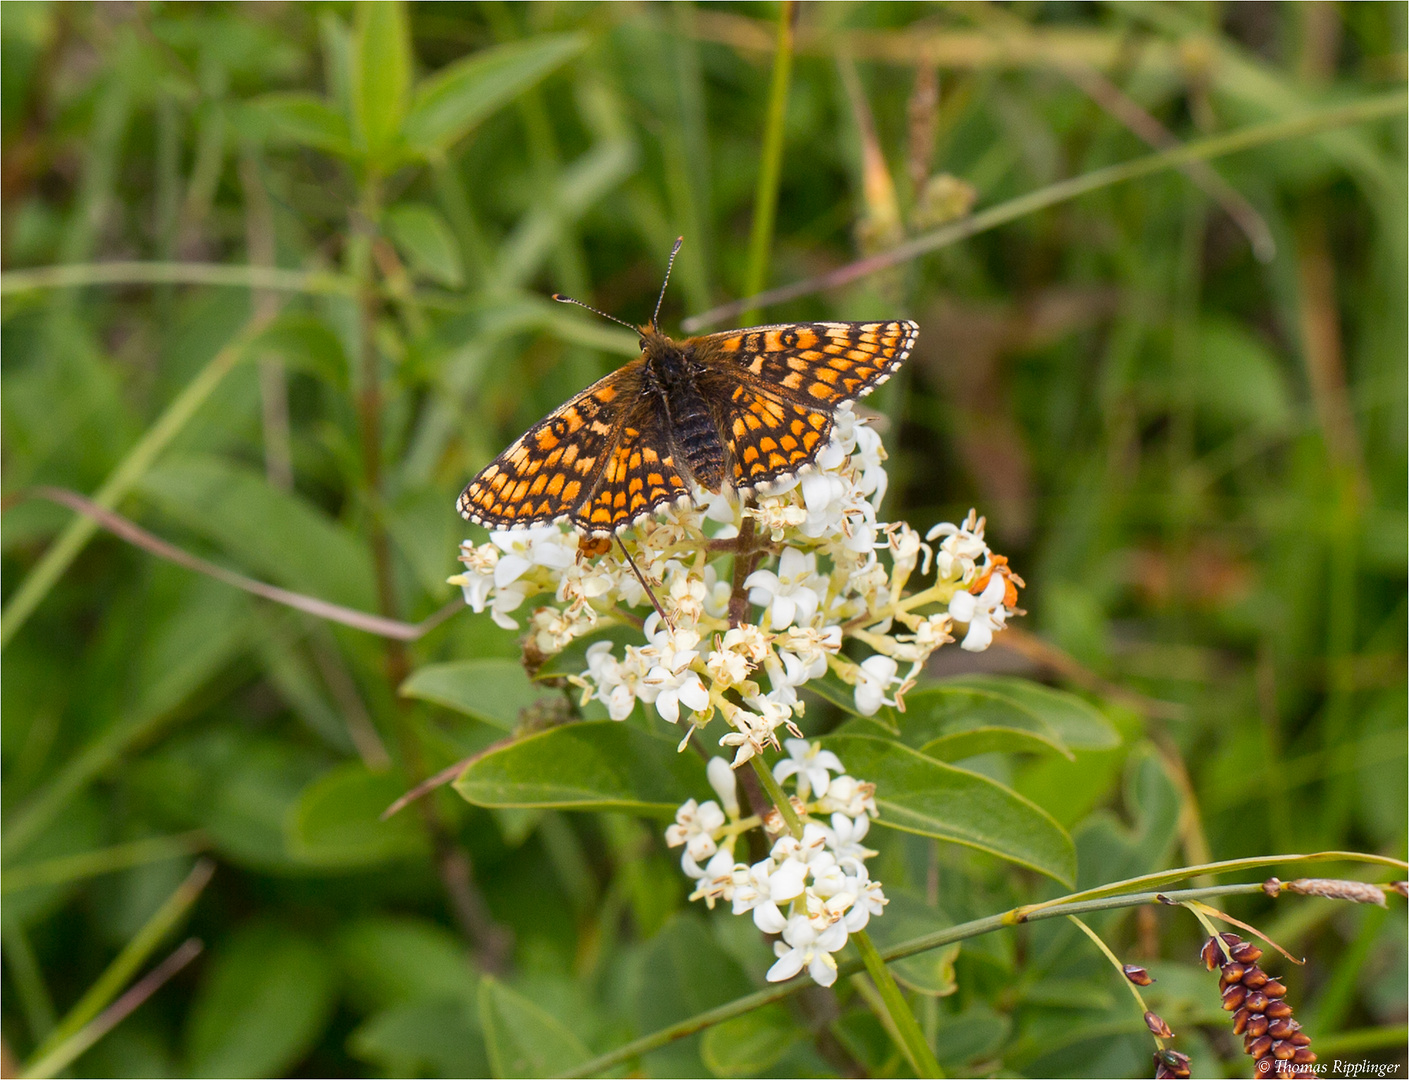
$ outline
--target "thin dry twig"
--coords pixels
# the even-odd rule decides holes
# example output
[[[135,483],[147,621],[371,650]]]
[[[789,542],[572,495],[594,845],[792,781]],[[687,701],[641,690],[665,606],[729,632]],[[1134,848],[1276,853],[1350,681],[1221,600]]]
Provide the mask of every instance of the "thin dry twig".
[[[315,616],[383,637],[403,641],[418,640],[463,607],[461,599],[454,600],[420,623],[411,624],[362,612],[255,580],[191,554],[154,535],[128,519],[70,490],[47,486],[38,486],[20,493],[19,497],[40,498],[66,506],[88,517],[116,536],[159,557],[252,594]]]

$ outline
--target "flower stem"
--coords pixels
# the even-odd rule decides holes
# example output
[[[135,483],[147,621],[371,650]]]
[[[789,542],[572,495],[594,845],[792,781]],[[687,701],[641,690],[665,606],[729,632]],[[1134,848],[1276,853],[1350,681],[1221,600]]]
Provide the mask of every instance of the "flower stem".
[[[802,824],[794,808],[768,767],[758,755],[749,759],[765,790],[776,807],[794,838],[801,839],[803,832]]]
[[[1120,977],[1121,981],[1132,994],[1142,1015],[1148,1012],[1149,1008],[1137,986],[1126,976],[1124,966],[1100,936],[1081,919],[1075,915],[1068,915],[1067,918],[1086,934],[1116,970]],[[1160,1035],[1154,1034],[1154,1040],[1158,1048],[1163,1048],[1165,1044]]]
[[[851,933],[850,938],[856,945],[867,971],[880,993],[881,999],[899,1037],[899,1046],[918,1077],[940,1077],[944,1075],[908,1004],[866,931],[862,929]]]

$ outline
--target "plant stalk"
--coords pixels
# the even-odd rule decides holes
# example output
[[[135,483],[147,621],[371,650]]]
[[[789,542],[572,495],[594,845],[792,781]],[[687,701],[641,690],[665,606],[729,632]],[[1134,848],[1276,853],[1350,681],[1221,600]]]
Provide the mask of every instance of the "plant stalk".
[[[855,943],[867,972],[879,991],[882,1001],[899,1036],[899,1046],[918,1077],[940,1077],[945,1076],[908,1004],[881,956],[866,931],[862,929],[851,934],[849,939]]]
[[[744,291],[748,297],[760,293],[766,285],[779,191],[787,106],[790,86],[794,43],[794,22],[797,10],[796,0],[785,0],[780,6],[777,36],[760,166],[756,190]],[[744,314],[743,325],[754,325],[759,315],[758,307],[752,307]]]

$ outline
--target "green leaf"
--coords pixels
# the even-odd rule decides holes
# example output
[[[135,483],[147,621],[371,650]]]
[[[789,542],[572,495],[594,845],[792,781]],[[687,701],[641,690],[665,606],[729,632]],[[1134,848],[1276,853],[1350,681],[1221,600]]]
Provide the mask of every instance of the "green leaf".
[[[412,60],[410,36],[405,7],[399,0],[369,0],[356,6],[356,32],[352,59],[353,103],[357,132],[361,143],[373,158],[384,157],[398,140],[409,102]]]
[[[403,128],[407,146],[427,157],[442,154],[489,114],[531,86],[586,46],[586,37],[575,35],[547,35],[486,49],[447,66],[419,86]]]
[[[978,774],[948,765],[890,740],[858,735],[834,735],[821,740],[826,747],[837,753],[851,775],[877,784],[878,824],[973,847],[1046,874],[1067,885],[1073,881],[1076,869],[1075,850],[1070,836],[1046,812],[1008,788]]]
[[[867,929],[878,946],[883,949],[952,925],[946,914],[912,893],[901,890],[886,889],[888,902],[882,915],[869,921]],[[947,996],[958,989],[953,965],[960,951],[959,942],[887,964],[895,978],[909,989],[933,997]]]
[[[295,590],[368,612],[376,607],[371,556],[360,541],[300,496],[271,486],[262,471],[214,457],[193,455],[171,459],[150,470],[137,485],[143,494],[157,503],[165,514],[222,545],[250,572]]]
[[[678,754],[674,745],[628,725],[608,720],[569,724],[518,741],[473,761],[453,785],[468,802],[487,807],[550,807],[586,810],[620,809],[648,815],[671,816],[690,794],[708,792],[704,765],[695,754]]]
[[[706,1030],[701,1041],[700,1053],[705,1065],[716,1075],[726,1077],[758,1076],[777,1062],[805,1035],[782,1005],[775,1003],[761,1007]]]
[[[421,203],[400,203],[387,211],[387,226],[395,243],[415,273],[450,288],[460,288],[464,282],[463,268],[457,243],[448,224],[436,210]]]
[[[1045,744],[1046,748],[1070,757],[1070,753],[1054,729],[1038,714],[1015,699],[983,689],[929,683],[923,685],[905,696],[906,712],[899,717],[899,741],[914,748],[945,738],[973,732],[1011,731],[1022,746],[1030,750],[1036,741]],[[855,725],[856,733],[872,734],[862,725]]]
[[[484,1042],[471,1004],[467,1000],[440,999],[408,1001],[375,1014],[353,1032],[348,1041],[348,1050],[353,1056],[376,1066],[384,1075],[409,1076],[472,1077],[489,1075],[489,1063]]]
[[[1063,749],[1059,744],[1034,732],[1000,727],[982,727],[941,737],[923,745],[919,751],[940,761],[953,762],[988,753],[1062,753]],[[1067,751],[1064,755],[1070,759],[1072,755]]]
[[[936,1040],[936,1055],[941,1064],[952,1067],[956,1071],[962,1071],[965,1064],[980,1058],[986,1059],[1000,1050],[1011,1030],[1011,1019],[981,1002],[976,1002],[959,1014],[941,1014]]]
[[[188,1075],[202,1077],[260,1077],[286,1075],[319,1039],[332,1013],[335,985],[330,964],[320,948],[290,929],[272,925],[262,925],[237,932],[234,937],[221,943],[207,969],[191,1010],[187,1033]]]
[[[307,93],[277,93],[262,96],[252,103],[252,109],[263,117],[273,138],[285,140],[324,151],[345,158],[355,153],[346,119],[319,98]]]
[[[420,917],[378,914],[361,917],[345,925],[338,934],[334,944],[351,998],[365,1011],[369,1012],[414,1000],[429,999],[457,999],[462,1003],[473,1003],[478,977],[463,941],[442,925]]]
[[[1049,687],[1031,680],[1016,677],[973,675],[944,680],[944,686],[978,690],[1010,700],[1041,718],[1067,747],[1076,750],[1107,750],[1121,745],[1121,736],[1109,719],[1094,706],[1079,696]]]
[[[631,1001],[633,1021],[644,1031],[657,1030],[749,993],[753,988],[739,961],[720,944],[699,912],[687,910],[675,912],[634,958]],[[701,1041],[691,1039],[655,1051],[645,1057],[642,1071],[649,1076],[701,1076],[704,1072]],[[671,859],[670,872],[678,876],[678,863]],[[659,891],[663,882],[643,882]]]
[[[329,868],[356,868],[425,855],[425,840],[412,815],[398,815],[382,822],[379,815],[405,792],[406,785],[397,772],[372,773],[361,762],[353,761],[334,767],[307,787],[291,809],[286,823],[287,843],[291,854],[302,862]]]
[[[480,1023],[485,1039],[493,1075],[497,1077],[552,1077],[567,1071],[589,1057],[590,1053],[573,1032],[552,1015],[527,998],[517,993],[490,976],[485,976],[481,982],[478,1003]]]
[[[418,669],[400,686],[399,693],[403,696],[429,701],[471,716],[504,731],[511,731],[519,724],[521,710],[528,708],[551,691],[532,683],[520,663],[505,659],[478,659],[427,665]]]

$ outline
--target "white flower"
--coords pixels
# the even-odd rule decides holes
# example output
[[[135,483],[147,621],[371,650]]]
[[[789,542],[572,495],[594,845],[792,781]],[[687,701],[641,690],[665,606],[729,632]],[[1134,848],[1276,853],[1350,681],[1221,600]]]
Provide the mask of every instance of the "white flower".
[[[793,627],[776,638],[775,643],[786,668],[789,657],[795,658],[802,668],[804,678],[799,682],[822,677],[826,673],[828,656],[839,652],[842,644],[843,634],[840,626],[833,625],[819,629],[812,627]]]
[[[993,571],[985,588],[977,596],[967,591],[956,592],[949,603],[948,613],[955,623],[968,624],[968,630],[960,647],[969,651],[984,651],[991,643],[994,631],[1003,629],[1007,613],[1003,603],[1006,590],[1006,579],[1001,573]]]
[[[621,721],[631,714],[637,699],[644,692],[647,697],[654,697],[643,684],[647,672],[642,655],[643,650],[626,646],[626,661],[619,662],[612,655],[610,642],[603,641],[592,644],[587,651],[588,670],[575,681],[589,689],[583,703],[594,696],[606,705],[611,719]],[[595,695],[590,691],[595,686]]]
[[[847,891],[857,897],[846,914],[842,924],[850,934],[865,928],[871,917],[881,915],[889,901],[883,894],[881,883],[869,880],[864,869],[861,867],[858,877],[849,880]]]
[[[715,833],[726,824],[725,814],[713,800],[700,804],[691,798],[678,809],[674,823],[667,828],[665,835],[668,846],[675,847],[684,844],[688,855],[696,862],[707,859],[716,853],[717,847]]]
[[[810,792],[815,792],[819,798],[826,795],[831,781],[830,772],[844,773],[845,769],[835,753],[806,740],[790,739],[784,744],[789,756],[774,765],[773,772],[775,778],[780,784],[789,776],[798,775],[797,788],[798,796],[806,802]]]
[[[756,506],[746,507],[742,513],[757,520],[761,529],[767,533],[772,541],[776,543],[784,540],[788,529],[801,525],[807,519],[807,510],[791,501],[776,497],[767,497],[759,500]]]
[[[681,703],[696,712],[703,712],[709,707],[711,699],[698,674],[690,669],[673,675],[664,667],[658,666],[651,669],[643,681],[644,686],[654,697],[654,704],[660,716],[673,725],[679,721]]]
[[[856,673],[855,700],[858,712],[864,716],[874,715],[882,705],[895,705],[895,701],[885,697],[885,691],[895,679],[898,665],[894,658],[877,653],[863,661]]]
[[[951,523],[941,523],[931,528],[926,534],[926,539],[932,541],[941,536],[945,537],[936,556],[937,573],[942,580],[966,580],[971,577],[979,559],[988,554],[989,550],[984,540],[985,519],[977,516],[976,511],[971,509],[963,525],[957,526]]]
[[[847,774],[832,779],[825,797],[817,802],[816,808],[819,813],[832,813],[839,812],[851,818],[858,818],[864,815],[878,817],[878,809],[875,800],[875,784],[860,782]]]
[[[792,625],[795,619],[800,625],[811,622],[820,604],[825,585],[816,575],[816,556],[788,546],[781,554],[777,573],[766,570],[757,570],[748,577],[744,584],[750,590],[749,597],[751,603],[765,607],[770,627],[777,631]]]
[[[769,970],[766,977],[769,982],[781,982],[792,978],[806,967],[814,981],[823,986],[831,986],[837,978],[837,965],[831,954],[844,947],[848,936],[844,925],[839,922],[818,933],[804,914],[791,917],[782,931],[783,941],[775,943],[775,953],[779,959]]]
[[[713,755],[707,764],[707,777],[711,786],[719,797],[720,803],[730,819],[738,819],[740,810],[737,789],[737,777],[724,758]]]
[[[864,813],[854,819],[838,812],[831,815],[832,831],[831,849],[839,863],[853,865],[859,868],[865,860],[877,854],[874,850],[865,847],[861,842],[869,831],[870,817]]]

